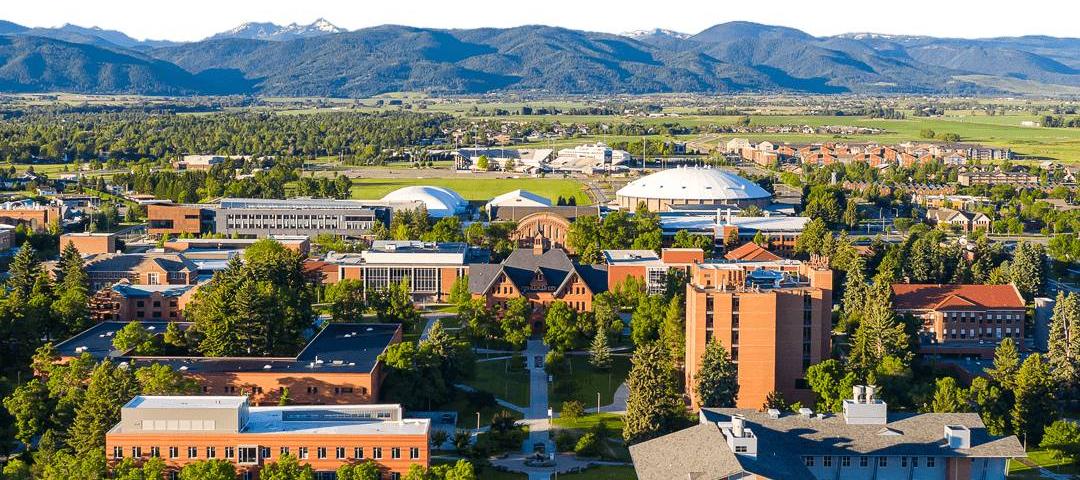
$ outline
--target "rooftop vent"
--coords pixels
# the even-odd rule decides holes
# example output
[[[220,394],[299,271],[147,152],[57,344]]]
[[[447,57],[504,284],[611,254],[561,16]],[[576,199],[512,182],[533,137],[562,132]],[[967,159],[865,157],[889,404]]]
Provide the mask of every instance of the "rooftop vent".
[[[809,418],[813,416],[813,411],[809,408],[804,407],[799,409],[799,414],[804,417]]]
[[[874,398],[876,387],[872,385],[855,385],[853,389],[853,398],[843,400],[842,405],[844,417],[847,424],[872,424],[883,425],[887,423],[887,404],[883,401]]]
[[[80,354],[87,351],[89,347],[85,346],[80,346],[75,348],[75,353],[80,353]]]
[[[971,448],[971,433],[968,427],[961,425],[944,425],[944,437],[948,444],[949,448],[956,449],[967,449]]]
[[[771,418],[776,419],[780,417],[780,413],[779,409],[771,408],[767,410],[767,415]]]
[[[188,369],[188,367],[186,366],[182,366],[177,370],[182,371],[187,371]]]
[[[265,364],[263,367],[264,370],[268,370],[272,368],[272,365],[268,364]]]

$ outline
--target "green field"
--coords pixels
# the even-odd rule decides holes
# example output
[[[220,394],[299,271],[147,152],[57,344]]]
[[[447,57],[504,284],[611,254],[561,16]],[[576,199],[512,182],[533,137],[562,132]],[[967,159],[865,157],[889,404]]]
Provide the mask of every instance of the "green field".
[[[560,480],[637,480],[635,469],[631,466],[615,466],[605,465],[590,468],[582,472],[569,474],[559,475]]]
[[[477,362],[476,367],[475,378],[466,382],[469,386],[492,393],[497,397],[519,406],[527,407],[530,401],[529,394],[529,374],[524,368],[524,360],[522,356],[516,355],[511,359]]]
[[[1069,475],[1075,478],[1080,476],[1080,464],[1068,459],[1062,460],[1055,458],[1048,452],[1044,450],[1032,450],[1028,452],[1028,457],[1025,461],[1036,464],[1051,471],[1056,474],[1064,474]],[[1036,469],[1028,466],[1018,460],[1010,460],[1008,468],[1009,474],[1008,478],[1013,479],[1037,479],[1044,478]]]
[[[601,406],[613,403],[614,393],[625,379],[630,369],[630,358],[626,356],[613,356],[613,366],[606,372],[597,370],[588,364],[588,356],[567,356],[571,364],[571,372],[567,375],[556,375],[550,387],[550,403],[555,410],[559,411],[563,402],[570,400],[577,400],[585,406],[586,410],[595,409],[599,392]]]
[[[403,187],[418,185],[427,185],[447,188],[455,191],[468,201],[485,202],[498,195],[517,189],[526,190],[554,200],[561,196],[565,198],[575,197],[578,205],[588,205],[590,201],[581,182],[572,179],[534,178],[472,178],[462,175],[466,178],[422,178],[418,179],[400,178],[365,178],[353,179],[352,197],[359,199],[378,199],[393,191]],[[456,175],[448,172],[447,175]]]

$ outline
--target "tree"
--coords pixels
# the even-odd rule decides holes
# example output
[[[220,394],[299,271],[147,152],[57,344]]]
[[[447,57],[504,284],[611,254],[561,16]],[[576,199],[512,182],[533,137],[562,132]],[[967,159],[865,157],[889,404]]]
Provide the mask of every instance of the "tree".
[[[631,338],[635,345],[643,345],[659,339],[661,327],[666,315],[666,305],[663,297],[656,295],[641,296],[631,318]]]
[[[864,309],[861,315],[861,320],[855,333],[850,352],[850,363],[853,370],[864,375],[874,370],[884,357],[891,356],[906,362],[911,358],[910,341],[903,323],[897,320],[893,309],[890,286],[884,282],[876,282],[867,292]]]
[[[352,465],[343,465],[337,469],[336,475],[338,480],[381,480],[382,474],[377,464],[373,461],[369,459]]]
[[[449,435],[446,430],[440,429],[433,429],[430,436],[429,443],[432,449],[441,449],[443,445],[449,439]]]
[[[673,361],[676,365],[680,365],[683,361],[685,354],[685,316],[684,309],[685,301],[683,295],[674,295],[669,302],[659,334],[659,340],[669,351]]]
[[[980,376],[973,379],[967,395],[969,401],[973,407],[980,414],[989,434],[997,436],[1005,435],[1010,427],[1009,418],[1011,407],[1008,397],[1012,392],[1004,391],[985,377]]]
[[[1047,358],[1051,373],[1060,392],[1072,392],[1077,386],[1077,377],[1080,372],[1080,296],[1072,293],[1058,292],[1050,323]]]
[[[563,403],[560,412],[560,418],[564,418],[571,421],[581,417],[585,412],[583,404],[579,401],[575,400],[569,400],[564,402]]]
[[[531,325],[529,319],[531,312],[531,305],[527,299],[523,297],[517,297],[508,301],[502,317],[501,324],[505,340],[516,348],[521,348],[524,346],[532,332]]]
[[[180,480],[235,480],[237,475],[234,466],[230,461],[222,459],[210,459],[208,460],[200,460],[187,464],[180,470],[179,475]]]
[[[577,331],[575,323],[576,315],[566,302],[559,299],[550,304],[545,316],[546,329],[544,333],[544,341],[553,351],[564,352],[573,348],[576,338]]]
[[[391,284],[383,291],[379,293],[378,305],[375,311],[379,322],[401,323],[406,331],[411,331],[416,329],[420,321],[420,315],[414,304],[411,293],[410,279],[406,277],[396,284]]]
[[[63,333],[72,334],[82,331],[89,327],[90,318],[88,305],[90,296],[89,287],[89,279],[81,255],[70,241],[62,253],[60,261],[58,265],[56,282],[59,294],[51,306],[53,314],[67,330]]]
[[[659,214],[655,212],[651,212],[642,205],[635,212],[633,220],[633,227],[635,236],[631,245],[632,249],[659,251],[662,245],[662,229]]]
[[[1019,242],[1015,248],[1013,258],[1009,270],[1009,278],[1024,297],[1029,300],[1033,298],[1041,292],[1045,276],[1045,251],[1041,245],[1025,242]]]
[[[995,349],[994,362],[992,368],[987,369],[987,375],[1004,388],[1010,390],[1015,389],[1015,378],[1021,364],[1019,353],[1014,342],[1011,337],[1004,337]]]
[[[632,367],[627,379],[629,393],[623,433],[624,440],[631,444],[655,438],[681,428],[685,422],[684,405],[679,391],[669,353],[659,345],[647,344],[638,347],[632,359]]]
[[[113,478],[120,480],[158,480],[164,477],[167,469],[164,461],[159,457],[152,457],[142,461],[141,465],[136,463],[135,459],[126,456],[114,469],[113,474]]]
[[[362,281],[351,279],[343,279],[338,282],[327,286],[325,299],[330,305],[331,318],[335,322],[357,322],[363,320],[363,315],[367,308],[365,297],[365,289]]]
[[[595,330],[604,332],[609,337],[618,337],[621,333],[625,325],[619,315],[619,302],[615,295],[611,292],[604,292],[594,296],[592,307],[593,307],[593,319],[596,324]]]
[[[843,399],[847,398],[856,382],[857,382],[855,373],[846,371],[838,360],[830,359],[810,366],[806,373],[806,380],[811,388],[818,396],[817,410],[824,412],[840,412]]]
[[[589,362],[595,368],[601,370],[605,370],[611,367],[612,363],[612,353],[607,341],[607,332],[598,329],[590,346],[590,357]]]
[[[445,243],[446,242],[464,242],[465,240],[460,217],[455,216],[449,216],[440,219],[433,225],[431,231],[423,235],[421,239],[425,241]]]
[[[571,224],[567,236],[567,244],[578,256],[579,263],[587,264],[595,264],[601,262],[600,233],[601,228],[599,216],[578,216]]]
[[[1025,442],[1029,441],[1038,442],[1044,429],[1055,417],[1054,392],[1053,384],[1047,364],[1043,360],[1041,354],[1032,354],[1025,359],[1016,376],[1015,401],[1012,411],[1012,423],[1014,432],[1018,435],[1022,435]]]
[[[456,278],[452,285],[449,299],[450,303],[456,306],[460,306],[472,299],[471,293],[468,286],[469,280],[467,275]],[[471,225],[480,225],[478,222]]]
[[[803,231],[796,240],[795,251],[800,253],[813,254],[819,255],[824,253],[822,247],[824,239],[832,235],[823,219],[819,218],[814,218],[807,223]]]
[[[116,332],[112,343],[114,348],[121,352],[126,352],[132,349],[136,355],[151,355],[158,354],[160,349],[154,343],[155,338],[139,321],[132,321]]]
[[[11,395],[3,399],[3,404],[14,420],[14,426],[16,431],[15,438],[26,445],[30,446],[33,438],[43,433],[49,416],[48,399],[48,390],[45,384],[39,379],[32,379],[17,387]]]
[[[30,465],[18,458],[11,458],[4,466],[0,478],[4,478],[6,480],[32,480]]]
[[[775,390],[768,393],[762,408],[764,410],[774,409],[783,412],[788,411],[788,405],[781,392]]]
[[[79,456],[96,451],[103,451],[105,443],[105,433],[119,421],[121,407],[128,401],[139,393],[139,386],[133,374],[127,366],[118,366],[107,360],[100,363],[91,373],[84,400],[77,410],[75,418],[69,432],[69,442]]]
[[[445,464],[433,466],[430,471],[433,480],[477,480],[477,475],[474,466],[468,460],[460,459],[452,465]]]
[[[955,413],[967,411],[967,402],[965,393],[962,388],[958,387],[956,379],[952,377],[943,377],[936,380],[936,385],[933,399],[931,407],[931,411],[935,413]]]
[[[9,289],[21,293],[24,297],[28,297],[40,272],[40,262],[37,257],[37,253],[33,246],[28,241],[23,243],[9,265],[7,284]]]
[[[720,342],[712,341],[707,344],[701,359],[700,368],[694,379],[694,392],[701,407],[733,407],[737,398],[739,389],[737,366],[732,362],[728,352]]]
[[[283,454],[276,461],[265,463],[259,473],[259,480],[314,480],[315,476],[311,465],[307,464],[301,464],[298,459],[290,454]]]
[[[199,392],[200,388],[198,382],[185,376],[166,364],[153,363],[153,364],[137,369],[134,374],[143,395],[193,395]]]
[[[380,357],[388,372],[383,387],[383,396],[390,401],[403,404],[406,408],[421,410],[440,404],[447,398],[449,386],[444,376],[440,360],[430,347],[425,347],[412,342],[401,342],[390,346]]]
[[[1045,428],[1043,436],[1039,446],[1053,453],[1058,459],[1062,459],[1066,457],[1071,458],[1080,453],[1080,426],[1075,422],[1067,420],[1056,420]]]

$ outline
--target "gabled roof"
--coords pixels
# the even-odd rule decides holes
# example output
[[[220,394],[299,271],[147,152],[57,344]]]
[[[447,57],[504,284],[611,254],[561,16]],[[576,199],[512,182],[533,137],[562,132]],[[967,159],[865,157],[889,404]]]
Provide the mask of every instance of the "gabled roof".
[[[537,256],[532,249],[516,249],[500,264],[470,264],[469,273],[469,288],[471,293],[480,294],[487,293],[502,273],[521,291],[526,291],[538,271],[543,276],[548,285],[554,287],[554,291],[562,291],[573,278],[572,273],[577,273],[595,295],[606,289],[606,269],[602,266],[578,265],[573,262],[562,249],[552,248]]]
[[[176,254],[168,254],[152,253],[150,254],[109,254],[93,257],[88,263],[86,267],[87,272],[128,272],[148,262],[152,263],[162,270],[168,272],[194,272],[198,270],[194,262],[182,255]]]
[[[929,310],[966,308],[971,309],[1025,309],[1025,301],[1016,288],[1012,285],[970,285],[908,284],[894,284],[892,288],[895,308],[899,310]]]
[[[729,260],[746,261],[776,261],[782,258],[753,242],[748,242],[726,253],[725,258]]]

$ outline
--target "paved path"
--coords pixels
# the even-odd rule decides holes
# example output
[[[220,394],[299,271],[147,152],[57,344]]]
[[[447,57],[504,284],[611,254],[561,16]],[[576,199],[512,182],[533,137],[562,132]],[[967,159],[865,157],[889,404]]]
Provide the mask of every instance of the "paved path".
[[[530,371],[530,404],[525,414],[525,420],[529,421],[530,429],[529,438],[523,446],[523,452],[532,454],[535,444],[542,442],[545,446],[545,452],[550,453],[555,451],[554,443],[549,437],[550,424],[548,420],[548,376],[543,367],[543,362],[538,368],[535,361],[537,357],[544,358],[548,352],[548,348],[541,340],[533,339],[528,341],[525,352],[527,367]]]
[[[627,401],[629,394],[628,385],[624,382],[618,387],[613,396],[613,403],[600,408],[600,412],[621,414],[625,414]]]
[[[432,328],[436,320],[454,316],[454,314],[446,313],[429,313],[421,315],[428,319],[420,336],[420,340],[426,340],[429,334],[430,329]]]

